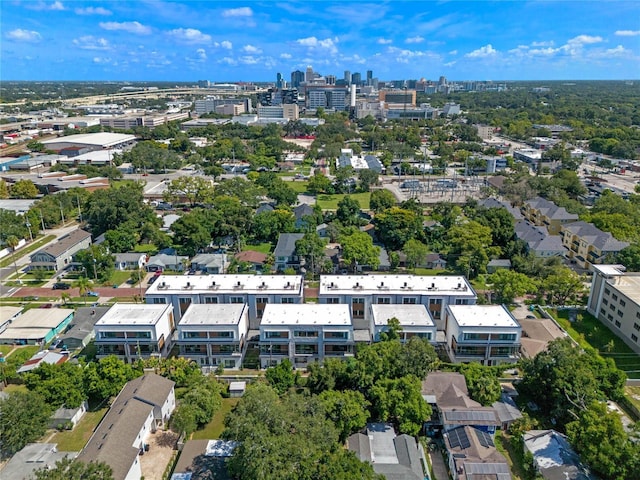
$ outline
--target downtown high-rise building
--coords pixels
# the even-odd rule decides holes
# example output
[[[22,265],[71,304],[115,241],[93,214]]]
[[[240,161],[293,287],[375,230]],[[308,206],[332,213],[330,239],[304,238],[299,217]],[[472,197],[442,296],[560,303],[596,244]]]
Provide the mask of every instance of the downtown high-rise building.
[[[345,70],[344,73],[344,80],[348,86],[349,84],[350,86],[352,79],[351,73],[349,70]]]
[[[371,70],[367,70],[366,75],[366,84],[367,86],[371,86],[373,81],[373,71]]]
[[[351,83],[357,86],[361,85],[362,81],[360,72],[356,72],[351,75]]]
[[[298,70],[291,72],[291,87],[294,88],[298,88],[305,80],[305,73],[299,70]]]

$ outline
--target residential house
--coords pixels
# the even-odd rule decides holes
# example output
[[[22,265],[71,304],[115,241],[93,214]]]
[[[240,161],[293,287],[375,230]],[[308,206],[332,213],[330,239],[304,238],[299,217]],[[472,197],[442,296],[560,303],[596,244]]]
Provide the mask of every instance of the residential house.
[[[62,344],[67,346],[67,349],[72,351],[76,349],[83,348],[88,345],[91,340],[95,337],[95,332],[94,327],[96,322],[109,311],[109,307],[95,306],[97,307],[83,307],[77,308],[73,318],[68,327],[60,337]]]
[[[354,453],[361,461],[370,463],[376,473],[382,475],[389,480],[422,480],[427,477],[422,465],[426,465],[423,454],[418,448],[415,438],[406,434],[396,435],[392,425],[383,423],[368,423],[364,433],[356,433],[347,438],[347,448]]]
[[[345,148],[347,149],[341,149],[340,157],[336,161],[337,168],[352,167],[355,171],[364,170],[372,170],[378,173],[382,173],[385,169],[378,157],[369,154],[360,156],[354,154],[352,149]]]
[[[68,354],[62,354],[47,350],[43,350],[36,353],[17,370],[17,373],[23,373],[31,371],[38,368],[43,364],[58,365],[64,363],[68,360],[69,356]]]
[[[162,253],[150,257],[145,267],[148,272],[152,272],[168,270],[181,272],[185,270],[185,265],[189,262],[189,257]]]
[[[143,268],[146,264],[148,259],[148,255],[143,253],[115,253],[115,268],[120,271],[127,270],[139,270]]]
[[[62,237],[55,243],[49,245],[39,250],[31,255],[29,269],[44,269],[58,272],[66,268],[71,264],[76,253],[87,248],[91,245],[91,234],[84,230],[78,229]]]
[[[370,331],[374,341],[380,341],[380,334],[389,330],[388,323],[390,319],[395,318],[399,321],[400,330],[400,339],[403,343],[414,337],[418,337],[433,343],[436,343],[436,326],[427,309],[424,305],[390,305],[376,304],[371,306],[371,322]]]
[[[596,476],[591,474],[590,470],[581,462],[580,458],[571,446],[566,436],[554,430],[531,430],[524,433],[523,438],[525,451],[532,453],[534,466],[544,480],[597,480]]]
[[[425,268],[430,269],[445,269],[447,265],[447,261],[441,257],[439,253],[429,253],[425,260]]]
[[[572,263],[576,263],[580,268],[588,268],[593,264],[602,264],[607,258],[616,254],[629,245],[629,243],[617,240],[610,233],[602,231],[590,223],[581,221],[563,225],[561,226],[561,235],[563,239],[563,244],[566,248],[566,256],[570,259]]]
[[[284,233],[279,235],[278,241],[274,251],[275,264],[276,270],[283,271],[288,268],[299,269],[302,264],[303,266],[302,257],[296,256],[296,242],[304,237],[304,234],[300,233]]]
[[[4,480],[30,480],[33,476],[35,471],[39,469],[46,469],[55,468],[56,463],[66,458],[75,458],[79,452],[59,451],[56,443],[30,443],[18,452],[14,454],[0,470],[0,477]]]
[[[559,235],[550,235],[546,228],[539,226],[535,226],[524,220],[519,220],[514,226],[516,238],[527,243],[527,249],[532,252],[537,258],[546,258],[556,256],[564,256],[566,249],[562,242],[562,237]]]
[[[275,210],[274,206],[272,204],[268,203],[261,203],[256,210],[255,214],[257,215],[264,212],[270,212]]]
[[[174,382],[153,373],[148,373],[127,383],[119,393],[77,459],[84,462],[104,462],[111,467],[113,480],[139,480],[142,476],[139,456],[147,443],[148,436],[166,425],[176,405],[175,401]]]
[[[257,251],[246,250],[238,253],[234,256],[237,262],[249,264],[251,265],[251,270],[258,271],[262,271],[264,265],[267,260],[268,255]]]
[[[514,401],[510,396],[503,392],[501,395],[501,399],[493,403],[492,407],[496,412],[500,421],[502,430],[507,431],[513,422],[514,422],[522,417],[522,413],[518,408]]]
[[[14,318],[11,322],[0,335],[0,344],[37,345],[43,346],[50,342],[53,338],[65,330],[74,318],[74,310],[65,308],[52,308],[50,309],[31,309]]]
[[[508,202],[499,200],[493,197],[488,197],[488,198],[478,201],[478,205],[487,209],[492,208],[505,208],[513,216],[516,221],[523,219],[522,213],[519,208],[514,207]]]
[[[83,417],[87,411],[88,407],[86,399],[80,406],[73,408],[66,408],[62,406],[55,411],[51,416],[49,420],[49,428],[60,429],[67,429],[72,430]]]
[[[220,274],[224,273],[229,263],[226,254],[197,254],[191,261],[191,270],[200,271],[203,273],[212,274]]]
[[[322,223],[316,227],[316,232],[320,238],[326,238],[330,237],[328,224],[324,223]]]
[[[267,304],[260,325],[260,363],[263,369],[279,363],[287,357],[296,368],[304,368],[315,361],[321,362],[326,358],[342,358],[353,356],[355,340],[349,305],[327,305],[309,304],[287,305]]]
[[[444,315],[446,306],[450,304],[461,305],[475,304],[477,295],[464,276],[426,276],[384,274],[386,275],[321,275],[318,298],[319,304],[344,304],[351,305],[352,316],[357,329],[370,327],[371,305],[425,305],[438,330],[445,330]]]
[[[446,309],[445,320],[446,327],[447,351],[452,362],[458,363],[475,361],[488,366],[504,363],[514,363],[518,361],[520,348],[521,326],[504,305],[448,305]]]
[[[587,311],[596,317],[630,347],[636,353],[640,355],[640,272],[624,272],[623,265],[592,265],[593,276],[587,306]]]
[[[496,272],[497,270],[502,269],[508,270],[511,269],[511,260],[507,259],[492,259],[487,265],[487,272],[491,274]]]
[[[175,329],[173,306],[169,304],[150,305],[146,304],[131,304],[115,303],[106,314],[95,323],[95,342],[98,358],[114,355],[123,360],[130,363],[139,358],[148,358],[154,355],[166,357],[171,349],[172,345],[172,336]]]
[[[506,459],[496,448],[492,435],[471,426],[459,426],[443,434],[444,441],[448,459],[448,466],[453,480],[489,479],[502,480],[511,480],[510,468]]]
[[[315,216],[315,212],[312,206],[305,203],[303,203],[293,208],[293,212],[295,219],[295,227],[298,229],[304,228],[307,224],[309,217]]]
[[[248,308],[246,304],[191,304],[178,323],[177,332],[177,343],[179,347],[181,356],[188,358],[203,366],[222,366],[223,368],[240,369],[246,345],[249,324],[248,319]]]
[[[147,289],[145,297],[148,304],[173,304],[175,318],[179,320],[190,304],[205,304],[224,303],[247,304],[249,315],[250,329],[257,330],[267,304],[278,303],[288,303],[299,304],[303,302],[303,292],[304,286],[302,276],[262,275],[225,275],[162,275]]]
[[[233,441],[217,440],[190,440],[186,441],[180,453],[179,457],[170,480],[206,480],[217,479],[226,480],[230,477],[227,470],[226,465],[227,460],[232,456],[235,449],[238,445],[238,442]]]
[[[539,197],[526,201],[521,210],[524,217],[535,225],[547,227],[548,232],[552,235],[556,235],[560,234],[561,226],[568,223],[574,222],[578,220],[578,215],[570,213],[563,207],[559,207],[555,203]]]

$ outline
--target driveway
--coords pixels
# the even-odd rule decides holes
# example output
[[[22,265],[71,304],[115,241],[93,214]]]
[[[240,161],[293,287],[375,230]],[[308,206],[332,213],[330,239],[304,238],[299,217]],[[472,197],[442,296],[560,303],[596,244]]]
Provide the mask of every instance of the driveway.
[[[144,453],[140,458],[142,475],[145,480],[162,480],[165,471],[174,453],[174,447],[176,444],[178,435],[170,431],[158,430],[147,437],[145,441],[149,446],[149,450]]]
[[[431,480],[449,480],[449,476],[447,467],[440,449],[436,449],[435,451],[430,451],[429,453],[430,461],[432,466],[434,477],[435,478]]]

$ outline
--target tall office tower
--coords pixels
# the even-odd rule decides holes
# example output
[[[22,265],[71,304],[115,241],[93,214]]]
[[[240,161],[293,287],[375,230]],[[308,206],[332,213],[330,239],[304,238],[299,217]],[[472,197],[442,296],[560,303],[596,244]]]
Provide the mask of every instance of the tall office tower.
[[[447,82],[446,77],[442,76],[440,76],[439,79],[438,84],[442,86],[447,84]]]
[[[336,83],[336,79],[335,75],[327,75],[325,76],[326,84],[329,85],[335,85]]]
[[[372,70],[367,70],[366,75],[366,85],[371,86],[372,84],[373,78],[373,74]]]
[[[348,86],[349,84],[350,86],[352,80],[351,73],[349,70],[345,70],[344,73],[344,80]]]
[[[305,81],[306,83],[310,83],[313,81],[314,77],[314,72],[312,66],[308,66],[306,69],[305,77]]]
[[[351,83],[358,86],[361,85],[362,80],[361,79],[361,74],[358,72],[356,72],[352,74],[351,79]]]
[[[305,76],[304,72],[298,70],[291,72],[291,86],[292,88],[296,88],[300,86],[303,81],[304,83]]]
[[[277,89],[283,88],[283,81],[282,74],[278,72],[277,75],[276,87],[279,88]]]

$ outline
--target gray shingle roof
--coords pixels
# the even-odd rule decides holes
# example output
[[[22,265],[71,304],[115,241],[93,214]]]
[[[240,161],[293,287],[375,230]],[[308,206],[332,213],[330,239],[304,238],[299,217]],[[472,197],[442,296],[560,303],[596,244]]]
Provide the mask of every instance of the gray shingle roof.
[[[39,253],[46,253],[56,258],[65,252],[74,247],[81,242],[91,237],[90,233],[82,229],[78,229],[62,237],[54,244],[47,246],[31,255],[33,256]]]
[[[610,233],[602,231],[594,225],[583,221],[579,221],[565,225],[564,228],[573,234],[583,239],[601,251],[612,252],[617,252],[630,245],[628,242],[620,241],[614,238]]]
[[[559,207],[553,202],[547,200],[540,197],[537,197],[526,202],[529,207],[540,211],[540,213],[553,220],[576,220],[580,217],[576,214],[569,213],[564,207]]]
[[[288,257],[292,256],[295,250],[296,246],[296,242],[304,237],[304,234],[300,233],[285,233],[279,235],[278,241],[276,247],[274,251],[274,255],[276,258],[281,257]]]

